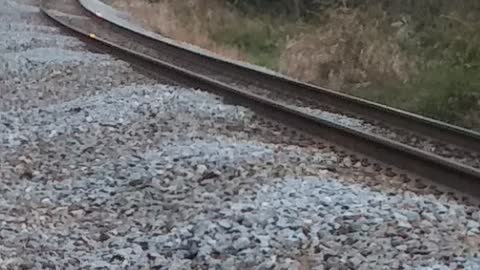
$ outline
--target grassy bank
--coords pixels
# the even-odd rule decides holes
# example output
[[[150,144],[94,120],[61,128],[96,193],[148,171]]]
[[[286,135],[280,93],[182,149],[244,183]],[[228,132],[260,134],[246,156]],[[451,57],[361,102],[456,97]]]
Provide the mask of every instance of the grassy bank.
[[[194,44],[226,57],[250,62],[276,70],[295,78],[349,93],[389,105],[480,131],[480,3],[465,0],[455,1],[432,0],[418,1],[402,0],[380,1],[367,0],[361,1],[237,1],[215,0],[179,1],[167,0],[147,1],[113,0],[115,6],[128,11],[143,24],[155,31],[175,39]]]

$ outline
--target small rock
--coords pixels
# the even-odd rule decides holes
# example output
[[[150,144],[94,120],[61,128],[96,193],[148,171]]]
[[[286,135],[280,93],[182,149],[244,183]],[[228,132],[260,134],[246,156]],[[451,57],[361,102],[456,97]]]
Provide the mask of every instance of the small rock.
[[[349,259],[349,262],[353,265],[355,269],[359,269],[358,268],[366,259],[360,254],[356,254],[354,257]]]
[[[287,257],[283,263],[279,263],[277,269],[286,270],[298,270],[302,269],[302,267],[301,263],[295,260],[288,258]]]
[[[235,269],[235,259],[234,257],[230,257],[221,264],[223,270],[224,269]]]
[[[262,263],[258,266],[257,265],[256,270],[271,270],[275,268],[276,262],[277,259],[275,255],[268,259]]]
[[[472,220],[468,220],[466,225],[467,227],[467,229],[479,229],[480,225],[480,223]]]
[[[77,209],[79,210],[74,210],[69,212],[74,216],[78,218],[81,217],[83,217],[85,215],[85,211],[82,209]]]
[[[406,217],[406,216],[399,213],[393,213],[394,218],[398,221],[408,221],[408,217]]]
[[[420,215],[424,218],[431,222],[436,222],[437,220],[437,219],[434,215],[433,213],[428,212],[424,212]]]
[[[403,221],[398,221],[398,227],[402,228],[411,229],[412,227],[412,225],[407,221],[405,221],[401,220]]]
[[[240,238],[235,241],[234,240],[233,246],[237,251],[242,250],[250,246],[250,240],[246,237],[240,237]]]
[[[415,222],[421,219],[420,215],[416,212],[410,211],[409,212],[405,212],[404,214],[407,218],[409,222]]]
[[[47,205],[53,205],[53,204],[50,198],[44,198],[40,201],[44,204]]]
[[[352,166],[352,162],[350,158],[351,157],[345,157],[342,162],[343,165],[347,168],[353,167]]]
[[[209,169],[204,165],[202,163],[201,165],[197,165],[196,172],[197,174],[202,175]]]
[[[227,230],[231,229],[233,225],[232,224],[230,221],[223,219],[219,221],[218,220],[218,224],[223,228]]]

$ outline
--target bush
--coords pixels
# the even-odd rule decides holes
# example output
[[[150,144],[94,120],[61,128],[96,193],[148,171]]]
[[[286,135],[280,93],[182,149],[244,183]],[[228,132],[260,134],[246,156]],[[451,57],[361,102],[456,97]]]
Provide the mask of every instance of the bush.
[[[252,13],[265,13],[269,14],[293,16],[297,18],[307,16],[311,14],[327,8],[331,8],[336,7],[344,3],[346,1],[336,0],[226,0],[231,4],[240,9],[246,12]]]
[[[413,87],[417,88],[418,102],[415,106],[417,111],[421,114],[444,121],[451,123],[469,127],[478,126],[480,123],[480,119],[472,119],[472,117],[480,108],[479,104],[480,98],[480,80],[477,76],[479,70],[469,70],[458,68],[452,68],[450,65],[445,67],[440,67],[427,73],[424,78],[420,79]]]
[[[268,13],[278,15],[294,15],[299,17],[320,12],[327,9],[340,7],[355,8],[360,7],[367,8],[381,4],[385,11],[392,15],[404,14],[408,14],[416,18],[431,20],[443,14],[456,10],[467,11],[478,14],[480,13],[480,1],[461,0],[457,1],[447,0],[386,0],[382,1],[374,0],[225,0],[230,4],[245,11],[252,12]]]
[[[224,45],[238,49],[245,54],[250,62],[262,66],[272,69],[276,69],[278,64],[279,54],[283,41],[281,33],[277,30],[274,30],[274,22],[267,18],[262,20],[256,19],[244,18],[242,21],[236,24],[228,24],[221,27],[214,33],[212,34],[212,38],[217,42]]]

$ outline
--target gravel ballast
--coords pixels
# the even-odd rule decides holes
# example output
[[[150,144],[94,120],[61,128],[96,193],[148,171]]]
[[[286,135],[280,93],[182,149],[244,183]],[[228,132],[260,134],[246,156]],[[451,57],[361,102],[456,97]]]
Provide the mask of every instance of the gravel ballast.
[[[371,177],[383,183],[371,188],[361,163],[341,158],[339,153],[327,147],[320,149],[299,135],[290,137],[266,124],[264,119],[245,108],[226,104],[217,96],[198,90],[156,83],[135,72],[128,64],[106,55],[89,52],[75,38],[63,36],[53,28],[41,30],[18,21],[8,21],[16,35],[1,36],[0,47],[4,61],[1,84],[0,119],[0,269],[419,269],[480,269],[479,249],[480,239],[480,208],[445,194],[439,196],[412,192],[408,184],[385,184],[398,178],[377,174]],[[10,17],[18,17],[14,13],[30,13],[38,17],[36,9],[0,0],[0,5],[9,7]],[[0,24],[2,31],[11,31]]]

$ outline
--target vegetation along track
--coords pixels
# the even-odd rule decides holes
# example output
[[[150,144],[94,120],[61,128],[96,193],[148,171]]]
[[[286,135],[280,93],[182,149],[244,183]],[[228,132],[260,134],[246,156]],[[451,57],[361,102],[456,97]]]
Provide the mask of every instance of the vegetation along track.
[[[364,154],[440,183],[445,184],[475,196],[480,196],[480,173],[479,166],[480,139],[478,134],[452,126],[330,91],[294,81],[283,77],[211,57],[206,54],[183,48],[132,25],[128,25],[115,11],[102,3],[90,0],[65,0],[61,1],[45,0],[42,9],[48,16],[81,35],[91,37],[91,41],[142,66],[147,70],[160,73],[185,84],[210,90],[226,97],[236,103],[244,105],[290,125],[304,130],[357,152]]]

